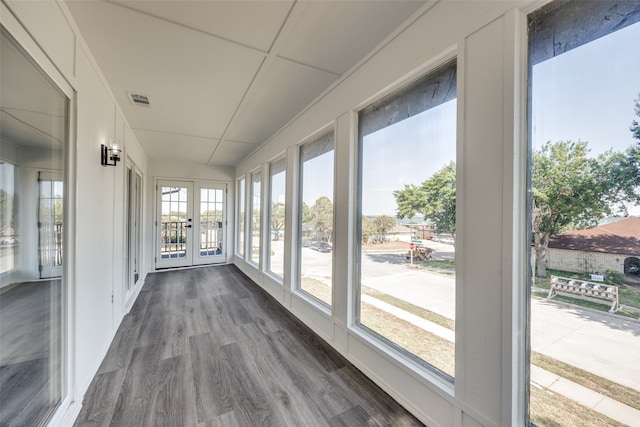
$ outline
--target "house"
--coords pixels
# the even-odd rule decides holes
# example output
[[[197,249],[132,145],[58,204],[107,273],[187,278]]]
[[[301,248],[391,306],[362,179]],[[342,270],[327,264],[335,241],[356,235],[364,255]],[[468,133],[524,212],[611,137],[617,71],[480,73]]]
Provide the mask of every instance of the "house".
[[[403,241],[410,242],[411,238],[411,228],[403,225],[398,224],[388,231],[389,240],[394,241]]]
[[[146,278],[174,268],[195,269],[203,265],[232,265],[417,418],[430,426],[528,426],[529,367],[528,306],[525,287],[528,268],[527,165],[529,69],[603,35],[634,27],[640,18],[634,2],[611,2],[398,0],[346,1],[146,1],[0,0],[1,48],[0,189],[14,196],[12,208],[3,203],[0,230],[15,224],[15,241],[0,247],[0,303],[22,290],[42,291],[51,301],[2,307],[14,323],[0,322],[2,374],[21,368],[50,375],[41,381],[23,381],[47,395],[45,407],[16,406],[28,426],[71,426],[119,328],[128,321],[135,303],[149,297],[144,288]],[[451,317],[455,317],[455,331],[447,331],[447,368],[435,366],[360,323],[359,227],[364,137],[441,106],[453,117],[443,131],[436,122],[434,134],[446,134],[457,167],[456,278],[447,278]],[[332,235],[330,254],[303,247],[303,209],[324,197],[330,199],[322,232]],[[413,150],[397,149],[403,138],[385,140],[385,151],[374,151],[379,165],[367,179],[381,178],[393,158],[420,161],[418,169],[441,153],[426,140]],[[327,292],[324,300],[304,288],[302,254],[311,253],[323,268],[314,284]],[[269,213],[274,201],[285,203],[283,239],[270,239]],[[48,357],[25,358],[12,350],[32,345]],[[44,324],[30,325],[20,319],[31,309]],[[636,44],[618,46],[626,57],[632,57]],[[406,181],[381,179],[395,191]],[[284,393],[281,406],[295,409],[294,403]],[[137,351],[141,367],[148,361],[146,351]]]
[[[631,217],[588,229],[570,231],[551,237],[549,241],[548,268],[583,273],[590,273],[597,272],[603,274],[609,270],[615,271],[633,277],[637,276],[640,263],[640,218]]]

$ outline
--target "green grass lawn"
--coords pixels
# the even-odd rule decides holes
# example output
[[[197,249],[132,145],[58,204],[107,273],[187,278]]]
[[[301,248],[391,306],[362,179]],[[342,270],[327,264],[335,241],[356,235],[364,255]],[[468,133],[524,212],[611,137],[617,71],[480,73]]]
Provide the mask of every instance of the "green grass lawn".
[[[455,271],[455,262],[443,260],[429,260],[427,261],[421,261],[420,264],[423,267],[427,268],[444,270],[451,271],[453,274]]]

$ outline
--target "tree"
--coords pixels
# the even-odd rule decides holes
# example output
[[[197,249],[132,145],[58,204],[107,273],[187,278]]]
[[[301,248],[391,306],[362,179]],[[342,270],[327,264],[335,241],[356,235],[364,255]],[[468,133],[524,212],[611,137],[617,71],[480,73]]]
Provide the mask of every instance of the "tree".
[[[395,219],[390,216],[386,215],[382,215],[374,218],[373,223],[376,235],[377,233],[380,240],[386,240],[388,232],[396,225]]]
[[[311,224],[317,235],[320,235],[321,240],[330,241],[333,224],[333,207],[332,202],[327,196],[321,196],[315,201],[314,205],[310,208],[311,220]]]
[[[638,171],[638,174],[640,174],[640,122],[637,120],[633,120],[630,129],[634,138],[638,140],[637,144],[629,148],[628,153],[630,157],[634,163]],[[634,108],[636,116],[640,119],[640,93],[635,102],[635,108]]]
[[[278,240],[280,231],[284,228],[285,222],[285,207],[284,203],[277,202],[272,204],[271,209],[271,230],[275,232],[274,240]]]
[[[376,228],[373,221],[367,217],[363,216],[361,224],[361,233],[362,243],[370,243],[371,239],[376,233]]]
[[[608,151],[594,158],[588,158],[589,151],[587,142],[560,141],[554,143],[548,142],[538,151],[534,151],[532,159],[532,230],[536,264],[536,274],[540,277],[546,277],[546,260],[549,237],[567,230],[595,226],[598,220],[613,213],[626,213],[625,202],[640,200],[637,193],[638,173],[627,153]]]
[[[14,209],[14,199],[13,195],[2,189],[0,189],[0,235],[4,230],[8,230],[7,231],[15,226]]]
[[[637,120],[633,120],[630,129],[635,139],[639,140],[639,145],[640,143],[640,124]],[[638,97],[635,102],[635,106],[634,110],[637,117],[640,118],[640,95],[639,93]]]
[[[303,224],[308,223],[312,220],[311,211],[309,206],[304,202],[302,202],[302,209],[301,220]]]
[[[456,163],[452,161],[444,166],[418,187],[412,184],[408,185],[402,190],[397,190],[393,193],[398,207],[397,212],[398,218],[412,218],[418,211],[434,223],[434,232],[455,235],[456,195]]]

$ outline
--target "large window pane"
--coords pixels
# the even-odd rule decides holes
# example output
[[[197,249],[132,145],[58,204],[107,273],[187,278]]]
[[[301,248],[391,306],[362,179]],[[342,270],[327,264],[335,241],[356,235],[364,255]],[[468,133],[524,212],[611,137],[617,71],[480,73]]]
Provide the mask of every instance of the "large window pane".
[[[640,420],[640,324],[631,318],[640,318],[640,213],[638,202],[640,176],[639,162],[640,122],[640,48],[640,25],[636,2],[563,2],[553,2],[530,15],[530,59],[531,223],[532,263],[530,309],[530,420],[537,425],[571,425],[590,426],[637,425]]]
[[[367,108],[360,113],[360,251],[359,323],[389,345],[427,366],[436,368],[436,372],[450,379],[454,376],[455,294],[455,219],[456,197],[455,164],[456,142],[456,74],[455,61],[451,61],[409,87]]]
[[[261,172],[257,171],[252,174],[251,187],[251,221],[250,225],[251,245],[249,257],[250,261],[259,265],[260,261],[261,233]]]
[[[332,131],[300,147],[300,194],[301,202],[299,214],[301,228],[300,232],[299,251],[300,267],[299,288],[327,304],[331,305],[332,297],[332,277],[333,259],[332,255],[333,233],[333,198],[334,164],[334,135]]]
[[[237,226],[236,253],[242,258],[244,258],[245,248],[245,223],[246,219],[245,214],[245,178],[243,177],[237,181]]]
[[[269,214],[270,234],[268,255],[269,262],[268,271],[283,279],[284,257],[285,225],[285,216],[286,198],[285,191],[286,179],[285,160],[284,158],[270,164],[269,174],[270,178],[270,207]]]
[[[68,137],[69,101],[4,30],[0,29],[0,426],[45,426],[65,395],[63,346],[64,336],[66,283],[63,275],[65,259],[65,173],[65,153]]]

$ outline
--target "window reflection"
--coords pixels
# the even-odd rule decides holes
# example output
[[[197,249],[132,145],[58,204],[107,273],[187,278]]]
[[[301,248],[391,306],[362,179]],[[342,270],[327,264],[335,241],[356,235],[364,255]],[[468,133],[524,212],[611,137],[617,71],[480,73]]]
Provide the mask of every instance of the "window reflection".
[[[68,100],[51,82],[21,49],[8,33],[2,30],[0,38],[0,310],[0,425],[40,426],[46,424],[64,396],[63,365],[63,297],[66,291],[63,275],[64,254],[65,176],[64,164],[68,117]]]

